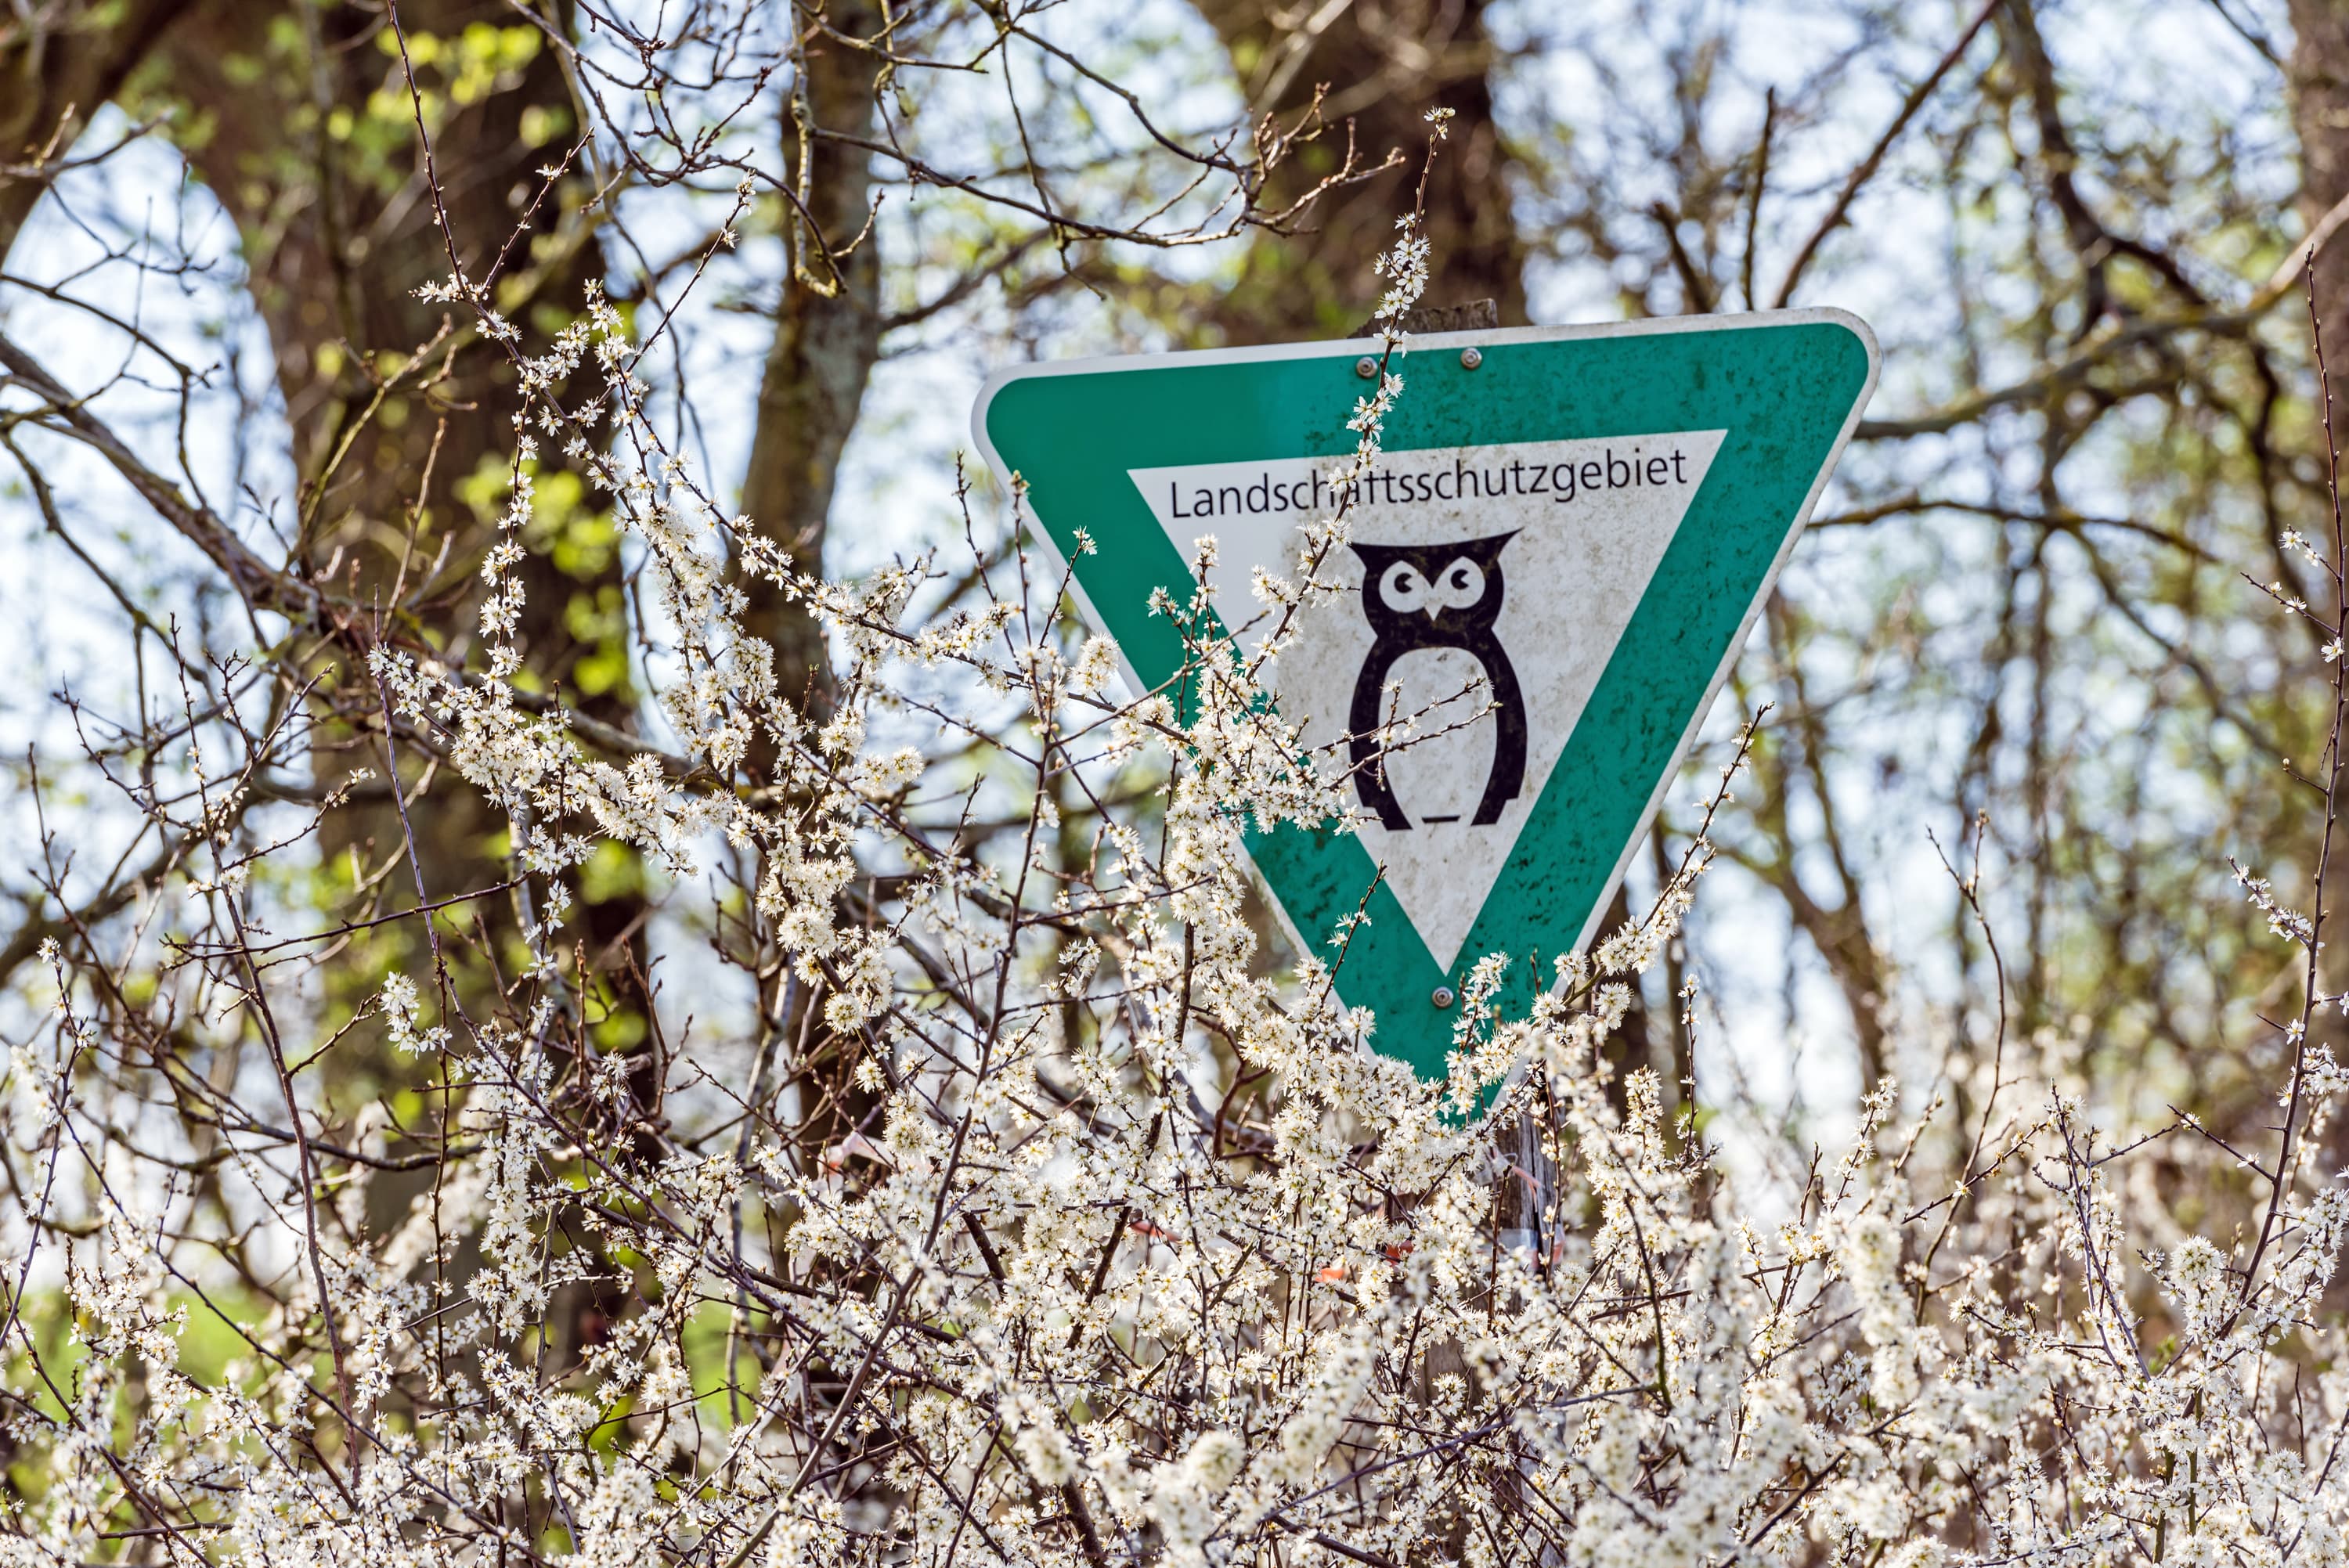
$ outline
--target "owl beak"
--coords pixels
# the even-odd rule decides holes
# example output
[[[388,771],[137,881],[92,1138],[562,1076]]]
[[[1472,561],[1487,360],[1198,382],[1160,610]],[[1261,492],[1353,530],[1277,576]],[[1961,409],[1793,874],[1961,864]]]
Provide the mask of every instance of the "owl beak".
[[[1437,619],[1442,613],[1444,606],[1438,604],[1431,603],[1424,608],[1424,613],[1432,622]]]

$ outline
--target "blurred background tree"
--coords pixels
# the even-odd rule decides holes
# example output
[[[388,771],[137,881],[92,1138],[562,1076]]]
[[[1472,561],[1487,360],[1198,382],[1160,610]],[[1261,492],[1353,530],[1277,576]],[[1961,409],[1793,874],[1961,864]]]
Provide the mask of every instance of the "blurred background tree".
[[[2313,830],[2290,765],[2314,757],[2325,649],[2262,610],[2262,590],[2314,591],[2289,537],[2331,527],[2297,242],[2335,232],[2349,191],[2349,11],[2323,0],[1559,6],[1526,0],[1205,0],[1105,7],[815,0],[762,8],[226,0],[47,1],[0,20],[0,325],[46,353],[171,472],[180,429],[210,433],[184,470],[250,538],[274,537],[358,631],[314,628],[318,733],[340,763],[271,787],[296,798],[380,758],[379,704],[348,658],[367,635],[422,638],[461,658],[512,475],[506,428],[473,415],[511,376],[512,355],[413,291],[456,270],[486,283],[529,348],[552,340],[599,281],[665,356],[664,417],[795,558],[843,574],[964,528],[943,468],[978,375],[1018,356],[1340,335],[1361,325],[1426,109],[1457,113],[1430,191],[1434,305],[1489,300],[1508,325],[1838,304],[1870,318],[1887,348],[1883,388],[1713,722],[1772,704],[1754,771],[1721,837],[1728,856],[1625,1050],[1800,1139],[1889,1072],[1982,1096],[2002,999],[1992,954],[1941,861],[1982,882],[2014,1041],[2065,1065],[2123,1118],[2182,1105],[2220,1130],[2260,1121],[2251,1016],[2290,980],[2227,864],[2285,878]],[[173,612],[196,640],[226,603],[101,485],[39,511],[29,480],[16,490],[16,732],[51,723],[36,695],[64,685],[143,701],[78,626],[136,614],[159,654]],[[636,698],[628,631],[658,632],[610,531],[551,447],[532,476],[527,639],[583,712],[619,731],[659,727]],[[609,1048],[648,1052],[694,1008],[655,1006],[659,975],[740,934],[664,924],[657,878],[623,861],[598,867],[572,932],[581,974],[608,995]],[[436,807],[407,867],[396,804],[379,788],[336,815],[318,892],[361,918],[504,882],[502,847],[461,810]],[[798,995],[780,982],[744,1004],[792,1041],[813,1140],[829,1147],[862,1115]],[[92,852],[50,894],[23,881],[9,971],[140,870]],[[823,718],[828,651],[780,593],[754,605],[790,692]],[[2344,320],[2349,243],[2319,252],[2317,312]],[[504,905],[477,899],[442,920],[477,929],[492,987]],[[1675,795],[1635,882],[1675,855],[1696,781]],[[381,1091],[381,1064],[350,1077],[353,1103]]]

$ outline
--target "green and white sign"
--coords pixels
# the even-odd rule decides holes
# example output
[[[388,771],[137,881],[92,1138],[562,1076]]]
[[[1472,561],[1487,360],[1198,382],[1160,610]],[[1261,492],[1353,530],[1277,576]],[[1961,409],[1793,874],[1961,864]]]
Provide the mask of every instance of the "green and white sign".
[[[1838,311],[1801,311],[1597,327],[1481,331],[1413,337],[1393,366],[1406,379],[1375,474],[1355,498],[1350,545],[1322,568],[1350,592],[1299,618],[1297,642],[1279,659],[1272,695],[1308,742],[1352,758],[1359,824],[1250,834],[1250,854],[1293,938],[1334,958],[1333,934],[1371,896],[1336,982],[1347,1003],[1377,1010],[1374,1046],[1442,1078],[1457,1014],[1444,1005],[1484,954],[1510,954],[1521,996],[1537,982],[1530,964],[1587,943],[1876,383],[1876,343],[1864,323]],[[1155,589],[1187,597],[1198,539],[1215,536],[1216,610],[1244,623],[1261,609],[1249,588],[1257,567],[1295,578],[1302,523],[1335,510],[1327,477],[1354,449],[1345,420],[1366,390],[1361,340],[1028,366],[990,378],[973,414],[977,438],[999,478],[1023,477],[1034,521],[1065,560],[1084,529],[1098,552],[1075,558],[1075,583],[1090,622],[1115,639],[1139,687],[1160,686],[1181,668],[1177,629],[1149,610]],[[1381,723],[1415,715],[1418,738],[1381,755],[1370,735]]]

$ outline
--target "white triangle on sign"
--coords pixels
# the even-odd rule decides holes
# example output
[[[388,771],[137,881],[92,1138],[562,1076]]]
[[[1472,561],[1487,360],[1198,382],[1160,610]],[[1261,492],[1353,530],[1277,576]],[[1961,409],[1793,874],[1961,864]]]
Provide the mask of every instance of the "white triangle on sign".
[[[1320,569],[1346,592],[1304,613],[1270,682],[1284,716],[1301,725],[1305,742],[1344,768],[1356,695],[1369,683],[1381,719],[1417,716],[1416,735],[1381,760],[1398,828],[1382,822],[1375,770],[1358,776],[1359,834],[1438,965],[1449,972],[1726,434],[1719,430],[1385,452],[1351,512],[1350,542]],[[1184,559],[1195,560],[1202,537],[1217,541],[1209,580],[1220,617],[1247,643],[1264,609],[1251,588],[1257,568],[1293,581],[1299,570],[1300,526],[1335,511],[1327,459],[1288,459],[1129,469],[1132,480]],[[1497,715],[1478,716],[1512,677],[1523,699],[1523,777],[1495,768],[1506,737]],[[1373,599],[1364,598],[1365,554],[1381,562]],[[1481,650],[1496,647],[1506,671],[1486,671]]]

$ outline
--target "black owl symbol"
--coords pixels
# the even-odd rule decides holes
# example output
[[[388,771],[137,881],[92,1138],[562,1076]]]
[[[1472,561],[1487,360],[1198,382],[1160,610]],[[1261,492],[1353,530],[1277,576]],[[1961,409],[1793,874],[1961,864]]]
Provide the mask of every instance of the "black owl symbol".
[[[1527,747],[1527,717],[1512,665],[1495,633],[1506,587],[1499,556],[1516,531],[1475,540],[1424,545],[1350,544],[1365,569],[1362,594],[1365,614],[1376,638],[1357,679],[1350,716],[1351,764],[1359,797],[1391,831],[1412,827],[1385,775],[1374,733],[1381,722],[1381,698],[1389,670],[1402,655],[1421,649],[1458,648],[1480,661],[1496,703],[1496,749],[1473,825],[1490,825],[1522,789]]]

